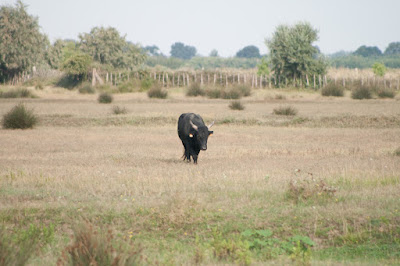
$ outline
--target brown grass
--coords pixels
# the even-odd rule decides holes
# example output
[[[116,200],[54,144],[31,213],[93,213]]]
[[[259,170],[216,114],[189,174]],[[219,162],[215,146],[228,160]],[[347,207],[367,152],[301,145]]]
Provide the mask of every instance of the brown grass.
[[[77,223],[86,220],[101,228],[111,228],[122,244],[131,239],[142,244],[144,255],[150,264],[189,264],[194,261],[195,239],[207,242],[212,227],[222,227],[225,232],[234,234],[248,228],[269,228],[283,238],[290,236],[296,231],[313,239],[320,250],[353,232],[389,232],[397,238],[399,208],[398,204],[400,165],[398,156],[393,156],[393,149],[400,143],[399,104],[394,100],[371,100],[366,103],[349,99],[323,99],[317,94],[284,92],[286,100],[264,100],[269,92],[258,90],[245,101],[246,109],[240,113],[226,109],[227,100],[187,99],[181,90],[172,90],[168,100],[148,100],[146,93],[116,95],[114,100],[118,106],[129,108],[130,113],[120,117],[111,115],[109,106],[99,105],[95,96],[69,93],[53,94],[44,89],[40,99],[27,100],[41,117],[42,125],[31,131],[13,131],[1,130],[0,177],[0,216],[7,227],[17,228],[26,223],[52,223],[56,225],[56,239],[49,251],[35,255],[31,265],[55,264],[65,246],[65,240]],[[209,138],[207,151],[200,153],[198,166],[181,161],[182,145],[177,135],[176,125],[179,115],[189,110],[201,114],[207,124],[215,119],[214,135]],[[296,169],[310,173],[338,190],[329,201],[299,205],[284,200],[290,183],[296,176]],[[297,108],[302,118],[273,117],[271,111],[284,102]],[[0,116],[18,101],[0,100]],[[203,264],[216,264],[208,250],[202,256]],[[386,223],[371,228],[370,220],[385,218]]]

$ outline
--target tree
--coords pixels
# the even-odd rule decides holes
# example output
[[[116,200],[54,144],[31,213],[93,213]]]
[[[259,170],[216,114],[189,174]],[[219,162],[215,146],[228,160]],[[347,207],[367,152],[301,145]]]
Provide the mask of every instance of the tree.
[[[382,53],[378,47],[374,46],[368,46],[362,45],[364,46],[360,46],[353,54],[365,57],[378,56],[382,55]]]
[[[236,53],[236,57],[245,58],[260,58],[260,53],[258,48],[257,47],[253,45],[249,45],[240,50]]]
[[[190,59],[196,55],[197,51],[195,47],[186,45],[180,42],[175,42],[171,47],[170,55],[173,57],[184,59]]]
[[[26,6],[21,1],[17,1],[15,7],[9,6],[1,6],[0,13],[0,81],[6,80],[10,79],[33,66],[43,61],[46,49],[49,44],[47,37],[41,33],[39,28],[38,19],[28,14],[26,10]]]
[[[382,63],[375,62],[372,67],[374,74],[378,76],[383,77],[385,75],[386,69],[385,65]]]
[[[65,71],[69,76],[76,80],[80,80],[84,79],[86,73],[88,73],[90,66],[92,62],[92,58],[88,55],[81,52],[78,52],[72,55],[63,62],[61,66],[61,70]]]
[[[312,44],[318,40],[318,31],[312,27],[309,23],[303,22],[293,26],[281,25],[277,27],[271,39],[267,39],[266,42],[270,52],[270,60],[272,68],[279,84],[283,79],[294,80],[304,79],[308,76],[317,75],[322,75],[326,73],[327,64],[317,48]]]
[[[393,42],[389,44],[389,45],[384,52],[384,55],[399,55],[400,53],[400,42]]]
[[[63,40],[59,39],[57,40],[56,40],[52,46],[50,46],[47,52],[46,57],[47,61],[51,68],[58,69],[63,61],[63,50],[66,46],[66,44]]]
[[[212,57],[219,57],[218,51],[215,49],[214,49],[210,52],[209,56]]]
[[[260,76],[265,75],[269,75],[270,71],[268,62],[264,57],[261,59],[261,63],[257,65],[257,75]]]
[[[126,41],[124,36],[120,36],[119,32],[114,28],[94,27],[90,33],[79,34],[79,49],[83,52],[88,54],[96,61],[102,64],[113,66],[115,68],[120,68],[133,67],[143,62],[145,58],[145,55],[142,49],[134,44]]]
[[[151,46],[148,46],[144,47],[144,49],[147,53],[148,55],[153,56],[160,56],[163,54],[160,51],[159,47],[158,47],[155,45]]]

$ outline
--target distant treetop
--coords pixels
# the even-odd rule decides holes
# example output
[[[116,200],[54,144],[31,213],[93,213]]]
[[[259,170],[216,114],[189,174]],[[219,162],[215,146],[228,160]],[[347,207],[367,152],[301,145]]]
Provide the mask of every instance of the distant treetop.
[[[240,50],[236,53],[236,57],[247,58],[261,58],[259,50],[256,46],[252,45],[249,45]]]
[[[365,57],[376,56],[378,56],[382,55],[382,53],[380,49],[378,47],[374,46],[368,46],[362,45],[364,46],[361,46],[352,54],[361,56]]]
[[[393,42],[389,44],[389,45],[384,52],[385,55],[399,55],[400,53],[400,42]]]
[[[184,59],[190,59],[195,56],[197,52],[196,48],[192,46],[186,45],[180,42],[175,42],[171,47],[170,55],[173,57]]]

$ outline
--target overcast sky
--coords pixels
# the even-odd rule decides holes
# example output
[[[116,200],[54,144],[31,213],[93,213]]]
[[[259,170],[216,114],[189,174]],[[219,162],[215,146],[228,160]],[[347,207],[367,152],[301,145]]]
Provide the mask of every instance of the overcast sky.
[[[269,52],[265,44],[265,38],[270,38],[278,25],[283,24],[292,25],[300,21],[306,21],[319,31],[319,41],[315,43],[327,55],[341,50],[354,51],[361,45],[378,46],[383,52],[390,42],[400,41],[400,0],[263,0],[231,1],[213,0],[194,1],[190,0],[114,0],[110,1],[102,0],[24,0],[30,14],[38,17],[43,32],[47,34],[52,42],[58,38],[67,39],[78,39],[78,33],[90,32],[94,26],[115,27],[127,40],[144,46],[157,45],[165,55],[170,55],[170,48],[173,43],[179,42],[196,47],[198,53],[207,56],[213,48],[222,56],[234,56],[238,50],[248,45],[256,45],[262,54]],[[0,0],[1,4],[15,5],[15,0]]]

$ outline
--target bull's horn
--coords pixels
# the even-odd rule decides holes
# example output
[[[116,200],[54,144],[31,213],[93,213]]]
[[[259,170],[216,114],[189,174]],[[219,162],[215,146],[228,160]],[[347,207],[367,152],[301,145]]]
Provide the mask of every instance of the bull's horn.
[[[193,128],[197,131],[198,131],[198,126],[195,125],[195,123],[194,125],[190,119],[190,123]]]
[[[208,126],[208,130],[209,129],[214,125],[215,121],[215,120]]]

